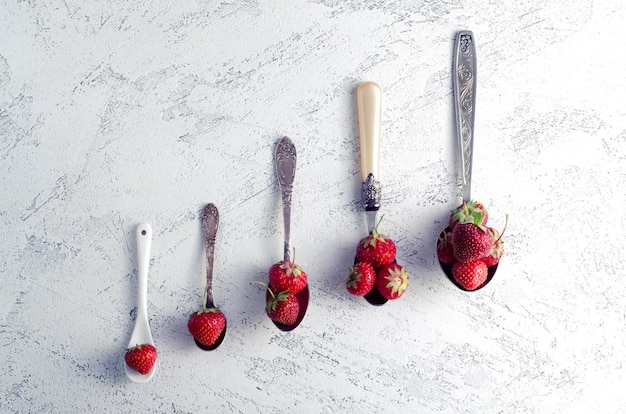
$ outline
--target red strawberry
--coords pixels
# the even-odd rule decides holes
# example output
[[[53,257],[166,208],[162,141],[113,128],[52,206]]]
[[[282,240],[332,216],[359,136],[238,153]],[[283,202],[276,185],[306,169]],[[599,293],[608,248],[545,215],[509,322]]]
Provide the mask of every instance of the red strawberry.
[[[474,260],[476,261],[462,262],[455,262],[452,268],[452,275],[457,282],[467,290],[474,290],[484,283],[488,275],[488,270],[486,265],[483,260]]]
[[[299,303],[295,295],[283,291],[275,294],[270,290],[270,296],[267,301],[266,306],[266,312],[269,318],[279,323],[286,325],[293,325],[297,321],[299,310]]]
[[[346,284],[347,289],[350,294],[358,296],[363,296],[371,291],[375,285],[376,277],[376,272],[372,266],[368,263],[360,262],[351,267],[349,279]]]
[[[155,347],[150,344],[141,344],[126,350],[125,359],[127,365],[131,368],[139,372],[140,374],[145,375],[149,373],[154,365],[157,357],[157,352]]]
[[[378,226],[382,218],[382,217],[369,235],[362,239],[360,241],[356,249],[356,257],[358,262],[366,262],[370,264],[376,269],[393,262],[396,256],[396,248],[395,243],[384,235],[378,233]]]
[[[299,303],[295,295],[288,293],[287,290],[278,292],[274,290],[269,286],[262,282],[257,281],[250,283],[260,285],[265,287],[267,291],[266,300],[266,313],[271,320],[286,325],[292,325],[296,323],[300,307]]]
[[[269,273],[269,285],[276,291],[286,291],[291,294],[298,294],[307,284],[307,276],[302,267],[296,264],[295,261],[281,261],[271,266]],[[295,249],[294,251],[294,260],[295,258]]]
[[[496,265],[499,261],[503,253],[503,244],[502,237],[505,231],[508,224],[508,215],[506,215],[506,221],[502,233],[495,229],[490,227],[487,229],[492,238],[493,242],[492,248],[485,258],[483,259],[488,267]]]
[[[397,299],[403,295],[409,284],[409,277],[407,271],[400,265],[396,263],[392,263],[383,266],[377,271],[376,286],[381,295],[390,300]]]
[[[452,231],[456,226],[457,224],[472,223],[481,226],[485,226],[488,219],[488,214],[484,205],[476,201],[471,201],[467,202],[464,202],[450,213],[449,225]]]
[[[444,230],[438,240],[437,249],[437,254],[438,260],[445,264],[452,265],[456,260],[453,251],[451,240],[451,232]]]
[[[226,324],[226,318],[220,310],[216,308],[205,308],[197,312],[194,312],[190,317],[188,321],[188,330],[196,341],[201,344],[207,346],[213,345],[220,336],[225,328]]]
[[[477,260],[486,256],[490,251],[493,245],[493,240],[486,228],[480,227],[472,223],[461,224],[457,224],[452,232],[452,245],[455,258],[461,262],[467,262]]]

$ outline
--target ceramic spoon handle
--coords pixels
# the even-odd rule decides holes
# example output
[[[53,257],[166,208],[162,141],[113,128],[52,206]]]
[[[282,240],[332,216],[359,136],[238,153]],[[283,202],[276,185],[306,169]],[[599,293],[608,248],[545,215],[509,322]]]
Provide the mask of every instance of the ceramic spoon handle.
[[[138,317],[147,318],[147,283],[152,235],[152,229],[150,224],[145,223],[137,226],[136,232],[138,263]]]
[[[454,97],[457,133],[459,144],[461,162],[462,196],[464,201],[469,201],[471,197],[471,185],[474,127],[476,92],[476,57],[473,32],[469,31],[460,31],[457,36],[454,54]]]

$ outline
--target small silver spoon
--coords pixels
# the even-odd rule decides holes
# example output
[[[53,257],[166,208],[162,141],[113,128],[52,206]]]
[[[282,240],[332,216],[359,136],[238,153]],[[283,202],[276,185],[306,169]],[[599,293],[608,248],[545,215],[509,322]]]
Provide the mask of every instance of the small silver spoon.
[[[136,230],[137,249],[138,259],[138,301],[137,314],[135,324],[128,346],[130,348],[139,345],[149,344],[154,346],[154,343],[149,324],[147,313],[147,282],[150,254],[152,235],[152,229],[150,224],[145,223],[139,225]],[[124,361],[126,376],[134,382],[143,383],[150,381],[154,374],[156,366],[156,362],[148,374],[144,375],[132,369]]]
[[[204,309],[210,309],[215,308],[213,296],[213,271],[215,244],[219,223],[219,212],[217,208],[214,204],[210,203],[205,206],[202,215],[202,228],[205,242],[206,256],[206,282],[204,294]],[[194,338],[196,345],[200,348],[206,351],[210,351],[215,349],[221,345],[225,337],[227,328],[227,321],[220,335],[212,345],[205,345],[199,342]]]
[[[276,148],[275,157],[276,168],[279,186],[281,194],[283,211],[284,231],[284,256],[283,261],[290,262],[290,225],[291,201],[296,168],[297,155],[295,146],[291,140],[286,136],[281,139]],[[291,325],[287,325],[274,321],[274,324],[281,330],[286,331],[290,331],[294,329],[300,324],[304,317],[307,310],[310,296],[308,282],[304,289],[295,295],[299,305],[299,310],[297,319],[295,323]]]

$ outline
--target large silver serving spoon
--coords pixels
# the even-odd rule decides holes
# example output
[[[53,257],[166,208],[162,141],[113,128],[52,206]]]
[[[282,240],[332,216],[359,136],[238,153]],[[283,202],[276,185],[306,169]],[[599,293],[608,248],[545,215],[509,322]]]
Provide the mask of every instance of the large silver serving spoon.
[[[474,36],[471,31],[460,31],[457,35],[453,59],[453,89],[457,136],[459,145],[459,149],[461,173],[461,191],[463,202],[469,202],[471,198],[471,186],[474,128],[476,93],[476,74],[477,68]],[[452,283],[460,289],[468,291],[456,281],[452,275],[452,267],[440,261],[441,268]],[[488,267],[488,275],[486,279],[475,291],[481,289],[489,283],[495,274],[498,264]],[[443,239],[445,234],[451,231],[448,226],[440,235],[438,239],[438,245]]]
[[[129,349],[138,345],[150,344],[154,347],[154,341],[151,332],[147,312],[147,282],[150,254],[152,235],[152,229],[150,224],[146,223],[137,226],[136,232],[138,263],[138,304],[135,325],[128,344]],[[155,373],[156,363],[148,373],[144,375],[131,368],[124,362],[127,377],[134,382],[143,383],[150,381]]]
[[[290,227],[291,203],[296,167],[297,155],[295,146],[291,140],[285,136],[280,141],[277,146],[275,154],[276,171],[281,195],[283,212],[284,232],[284,255],[283,262],[291,262],[290,254],[291,250],[290,241]],[[294,329],[300,324],[304,317],[307,310],[310,296],[308,282],[304,289],[295,295],[299,305],[299,310],[297,319],[294,324],[287,325],[274,321],[272,322],[281,330],[286,331],[290,331]]]

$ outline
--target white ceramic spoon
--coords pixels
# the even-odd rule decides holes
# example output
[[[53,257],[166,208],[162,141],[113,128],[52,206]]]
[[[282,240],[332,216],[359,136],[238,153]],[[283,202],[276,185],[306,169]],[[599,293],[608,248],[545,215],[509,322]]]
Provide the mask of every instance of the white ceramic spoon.
[[[150,223],[139,224],[136,231],[138,262],[138,306],[135,324],[128,346],[129,349],[137,345],[148,344],[154,346],[154,343],[149,324],[147,313],[147,280],[149,264],[152,235],[152,229]],[[153,366],[150,372],[144,375],[128,367],[124,360],[126,374],[129,379],[135,382],[142,383],[150,381],[154,374],[156,366]]]

